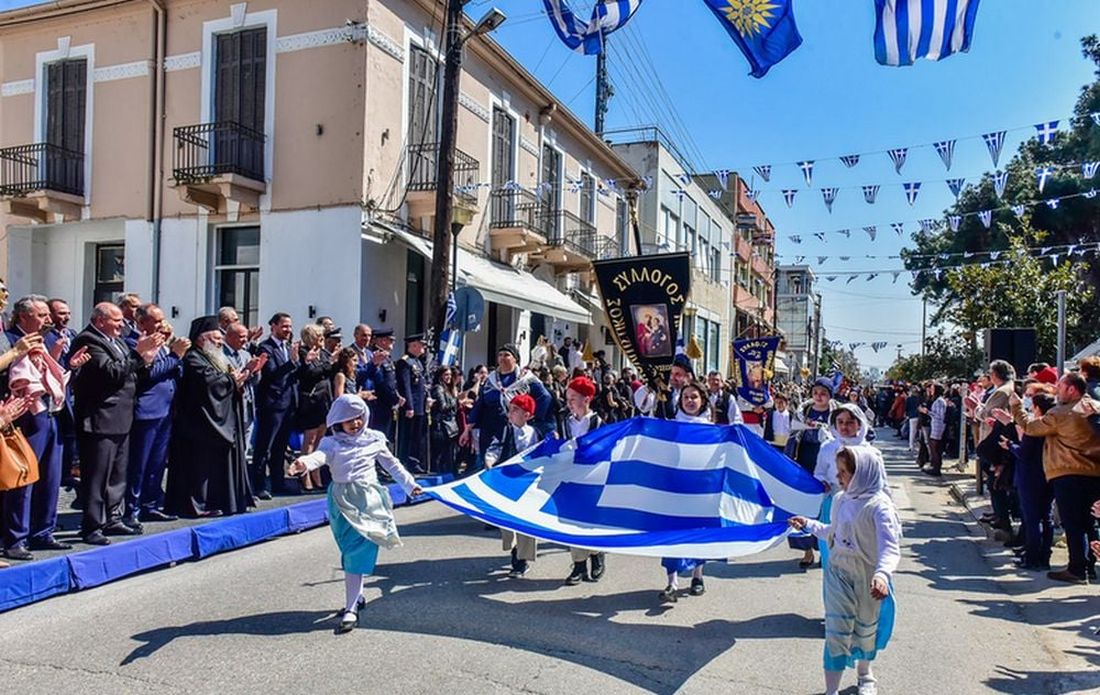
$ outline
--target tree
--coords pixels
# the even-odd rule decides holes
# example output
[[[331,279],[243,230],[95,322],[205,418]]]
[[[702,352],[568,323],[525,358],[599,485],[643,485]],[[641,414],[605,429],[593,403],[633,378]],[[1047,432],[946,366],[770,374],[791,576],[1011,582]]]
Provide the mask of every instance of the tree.
[[[1100,287],[1100,261],[1095,254],[1055,263],[1057,279],[1040,283],[1041,292],[1022,283],[1015,264],[1002,267],[997,264],[1009,258],[1019,262],[1027,255],[1040,256],[1047,249],[1100,241],[1100,196],[1089,198],[1082,196],[1063,200],[1054,208],[1034,202],[1090,192],[1095,182],[1081,176],[1081,163],[1100,161],[1100,127],[1091,116],[1100,111],[1100,38],[1094,35],[1082,39],[1083,56],[1097,65],[1096,80],[1082,89],[1070,123],[1050,146],[1033,139],[1023,143],[1004,169],[1010,175],[1002,198],[996,195],[991,174],[965,189],[956,204],[946,211],[946,217],[961,216],[957,233],[946,222],[914,234],[915,249],[903,251],[906,268],[916,272],[912,285],[915,294],[922,294],[937,307],[930,320],[933,326],[958,319],[968,332],[999,326],[1034,326],[1039,330],[1042,355],[1053,357],[1049,318],[1053,313],[1053,288],[1067,289],[1073,301],[1092,295],[1092,288]],[[1067,323],[1067,351],[1092,341],[1100,331],[1100,312],[1077,312]],[[1049,166],[1054,170],[1041,194],[1038,189],[1036,169]],[[992,211],[992,222],[987,229],[975,212]],[[1028,263],[1028,277],[1046,279],[1046,274]],[[1017,217],[1010,207],[1025,204],[1025,213]],[[953,266],[966,264],[962,272],[944,270],[943,266]],[[1025,252],[1025,248],[1040,248],[1039,252]],[[1023,323],[1031,316],[1039,323]]]
[[[820,358],[820,374],[825,375],[830,374],[834,364],[838,365],[841,371],[848,379],[850,383],[860,383],[863,375],[858,359],[852,351],[846,348],[838,341],[824,340]]]
[[[930,379],[944,380],[951,379],[969,379],[977,370],[982,368],[984,360],[983,351],[977,348],[972,338],[958,333],[947,335],[941,332],[926,338],[924,353],[900,357],[887,372],[887,378],[897,381],[918,382]]]

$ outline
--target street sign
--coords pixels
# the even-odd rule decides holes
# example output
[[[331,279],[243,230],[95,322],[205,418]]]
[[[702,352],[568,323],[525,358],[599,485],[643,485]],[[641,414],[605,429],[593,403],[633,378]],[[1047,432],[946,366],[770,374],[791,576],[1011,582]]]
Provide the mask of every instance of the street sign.
[[[475,287],[463,286],[455,290],[456,310],[454,320],[455,327],[466,332],[475,332],[479,330],[485,313],[485,300],[479,291]]]

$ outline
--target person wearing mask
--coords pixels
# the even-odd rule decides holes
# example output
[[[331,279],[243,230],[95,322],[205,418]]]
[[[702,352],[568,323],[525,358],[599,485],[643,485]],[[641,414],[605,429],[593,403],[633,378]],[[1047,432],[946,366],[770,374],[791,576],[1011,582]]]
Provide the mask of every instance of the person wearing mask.
[[[103,302],[93,308],[91,322],[72,343],[70,361],[73,366],[74,356],[83,350],[91,357],[75,373],[72,383],[78,447],[81,463],[81,487],[84,504],[81,525],[83,542],[93,545],[109,545],[109,535],[139,535],[141,530],[126,524],[123,519],[127,480],[129,441],[133,423],[138,379],[146,374],[166,340],[160,332],[138,338],[133,349],[122,340],[124,321],[122,310],[114,304]]]

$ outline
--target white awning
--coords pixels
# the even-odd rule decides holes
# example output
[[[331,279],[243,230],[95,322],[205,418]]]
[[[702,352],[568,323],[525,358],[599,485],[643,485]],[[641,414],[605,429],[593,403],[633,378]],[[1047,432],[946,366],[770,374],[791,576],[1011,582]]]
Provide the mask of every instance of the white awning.
[[[1071,362],[1076,362],[1089,356],[1100,355],[1100,339],[1097,340],[1079,352],[1070,359]]]
[[[557,289],[528,272],[516,269],[470,252],[460,246],[458,252],[458,284],[477,288],[487,301],[534,312],[555,318],[589,326],[592,320],[589,312]],[[388,237],[394,237],[430,261],[432,257],[433,242],[399,227],[376,222],[364,227],[364,238],[382,243]]]
[[[782,351],[776,351],[773,363],[773,371],[777,374],[789,374],[790,370],[786,362],[787,354]]]

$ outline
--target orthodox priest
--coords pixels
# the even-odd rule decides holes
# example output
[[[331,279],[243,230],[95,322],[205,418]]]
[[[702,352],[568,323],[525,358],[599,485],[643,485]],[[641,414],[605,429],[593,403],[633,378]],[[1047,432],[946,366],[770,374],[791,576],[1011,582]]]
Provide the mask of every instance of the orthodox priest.
[[[264,356],[254,358],[239,370],[235,370],[223,353],[223,337],[216,316],[205,316],[194,320],[189,328],[192,347],[183,359],[183,372],[176,395],[167,495],[171,512],[183,516],[217,516],[242,513],[254,504],[246,468],[242,389],[249,378],[263,367]]]

